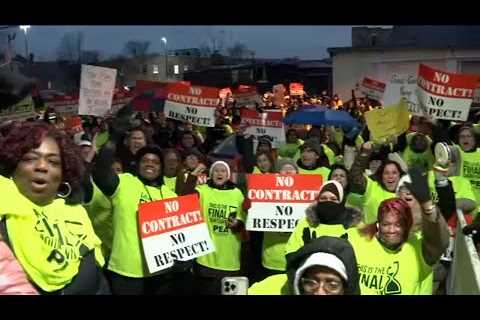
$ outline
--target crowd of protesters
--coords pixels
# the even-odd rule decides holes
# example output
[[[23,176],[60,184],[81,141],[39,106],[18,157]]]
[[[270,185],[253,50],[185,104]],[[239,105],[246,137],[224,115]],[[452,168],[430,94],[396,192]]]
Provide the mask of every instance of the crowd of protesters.
[[[380,105],[378,101],[354,97],[345,102],[337,95],[330,96],[325,92],[316,96],[287,97],[283,105],[275,106],[269,94],[264,95],[263,105],[255,105],[258,111],[277,108],[289,113],[304,105],[318,105],[349,112],[363,126],[354,137],[345,135],[341,128],[292,125],[285,128],[287,142],[275,148],[267,137],[259,139],[255,146],[242,125],[240,110],[232,99],[217,109],[215,126],[206,128],[167,118],[160,112],[136,112],[129,103],[113,117],[82,116],[82,132],[70,132],[64,128],[63,119],[49,108],[38,119],[2,123],[0,134],[0,188],[3,199],[0,204],[0,233],[1,265],[8,263],[11,285],[0,282],[2,293],[76,294],[221,294],[221,278],[229,276],[248,276],[251,286],[248,294],[434,294],[443,292],[452,259],[451,242],[456,226],[456,210],[460,208],[475,230],[480,190],[480,171],[466,170],[463,163],[480,168],[480,151],[477,147],[477,125],[469,123],[457,123],[412,117],[409,131],[382,144],[371,142],[362,114]],[[143,258],[137,218],[138,204],[197,193],[216,251],[191,261],[176,261],[172,267],[153,274],[148,271]],[[254,232],[246,230],[245,223],[249,208],[244,175],[251,174],[320,174],[324,181],[317,198],[308,208],[292,232]],[[240,166],[216,155],[216,148],[230,137],[241,157]],[[446,143],[453,154],[448,163],[437,163],[433,149],[437,143]],[[230,208],[226,216],[211,218],[207,212],[212,203]]]

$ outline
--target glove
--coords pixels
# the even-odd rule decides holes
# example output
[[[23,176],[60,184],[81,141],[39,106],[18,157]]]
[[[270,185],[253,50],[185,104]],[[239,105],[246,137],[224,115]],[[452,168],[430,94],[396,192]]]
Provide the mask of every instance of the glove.
[[[427,174],[424,168],[417,166],[410,168],[409,173],[412,183],[404,183],[416,199],[418,200],[421,205],[431,200],[431,195],[430,190],[428,185]]]
[[[313,231],[312,235],[310,232],[310,229],[307,227],[303,229],[303,235],[302,237],[304,244],[305,245],[310,242],[314,239],[316,238],[316,231]]]

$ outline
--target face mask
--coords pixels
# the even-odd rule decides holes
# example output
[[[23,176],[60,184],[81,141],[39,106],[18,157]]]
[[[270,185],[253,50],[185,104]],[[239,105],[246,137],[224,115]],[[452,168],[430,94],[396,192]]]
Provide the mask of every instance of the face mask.
[[[336,203],[331,201],[324,202],[318,202],[315,208],[315,213],[320,223],[331,224],[342,223],[344,210],[344,205],[340,203]]]

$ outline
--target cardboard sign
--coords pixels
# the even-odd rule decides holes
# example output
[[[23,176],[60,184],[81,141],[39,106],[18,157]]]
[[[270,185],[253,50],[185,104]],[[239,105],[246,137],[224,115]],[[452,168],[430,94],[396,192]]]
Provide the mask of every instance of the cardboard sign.
[[[419,73],[417,81],[418,86],[417,97],[420,104],[425,110],[428,115],[435,119],[441,119],[461,121],[467,121],[469,110],[473,100],[474,95],[474,91],[477,85],[477,76],[456,74],[451,73],[434,69],[420,63],[419,69]]]
[[[251,203],[247,218],[246,225],[247,230],[271,232],[292,232],[301,217],[305,217],[305,209],[317,198],[322,183],[322,179],[321,175],[289,175],[267,174],[252,174],[247,176],[247,182],[248,190],[247,195]]]
[[[102,116],[108,113],[111,107],[116,81],[117,70],[115,69],[86,65],[82,65],[79,104],[78,114],[83,115],[89,115]]]
[[[423,116],[424,114],[418,103],[416,91],[417,91],[417,75],[403,74],[392,74],[392,76],[386,87],[383,97],[383,102],[384,106],[395,105],[399,100],[404,99],[408,106],[409,112],[413,115],[419,116]]]
[[[256,87],[250,86],[240,85],[237,89],[233,91],[232,97],[235,101],[235,106],[238,108],[244,107],[251,108],[255,108],[256,104],[261,105],[263,104],[262,97],[258,93]]]
[[[245,131],[245,134],[254,136],[255,141],[258,141],[258,138],[266,135],[272,138],[272,146],[275,148],[281,144],[285,143],[285,133],[283,121],[282,122],[283,117],[282,113],[277,111],[272,111],[263,113],[259,113],[254,110],[244,108],[241,112],[241,125],[248,125]]]
[[[382,100],[384,92],[385,92],[386,84],[382,82],[366,77],[364,77],[361,86],[361,91],[363,95],[367,97],[378,101]]]
[[[144,203],[139,205],[139,228],[143,246],[144,255],[150,274],[173,266],[175,260],[182,261],[187,261],[207,254],[215,251],[208,229],[203,216],[200,210],[200,205],[198,195],[194,194],[175,198]]]
[[[304,88],[303,84],[299,83],[290,83],[289,88],[290,94],[291,96],[298,95],[305,95]]]
[[[28,96],[22,100],[14,105],[8,108],[2,108],[0,111],[0,122],[7,121],[15,120],[20,121],[37,116],[34,108],[34,104],[31,96]]]
[[[285,104],[285,97],[286,89],[284,85],[282,84],[278,84],[273,86],[273,102],[275,106],[279,107]]]
[[[382,109],[375,109],[365,113],[365,118],[370,132],[370,136],[373,141],[382,143],[392,136],[398,136],[406,131],[409,127],[410,114],[408,110],[408,106],[404,99],[396,104]]]
[[[82,132],[84,132],[84,129],[83,129],[81,117],[77,116],[73,117],[71,117],[66,119],[64,122],[64,127],[67,132],[74,134]]]
[[[188,86],[181,83],[167,84],[167,100],[165,101],[164,112],[167,118],[170,118],[191,123],[198,126],[211,127],[215,127],[215,111],[220,102],[219,95],[219,89],[210,87],[194,86]]]

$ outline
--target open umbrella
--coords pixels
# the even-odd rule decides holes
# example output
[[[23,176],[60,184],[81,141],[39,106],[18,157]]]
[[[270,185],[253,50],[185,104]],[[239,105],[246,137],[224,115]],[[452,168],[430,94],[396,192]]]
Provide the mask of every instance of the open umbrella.
[[[283,122],[286,124],[308,124],[318,126],[322,126],[322,125],[339,127],[347,131],[348,131],[355,127],[360,127],[360,124],[345,111],[332,110],[325,107],[317,107],[313,108],[302,108],[287,115]]]

